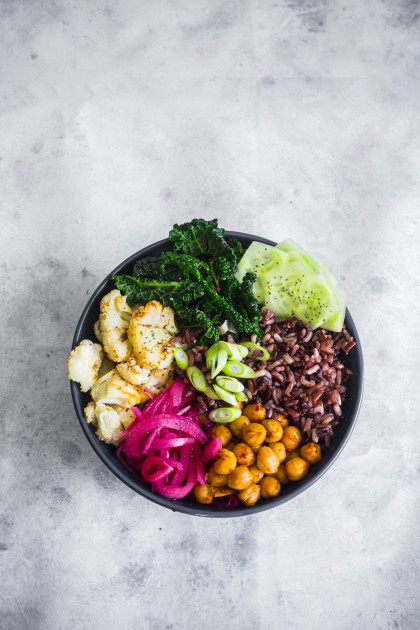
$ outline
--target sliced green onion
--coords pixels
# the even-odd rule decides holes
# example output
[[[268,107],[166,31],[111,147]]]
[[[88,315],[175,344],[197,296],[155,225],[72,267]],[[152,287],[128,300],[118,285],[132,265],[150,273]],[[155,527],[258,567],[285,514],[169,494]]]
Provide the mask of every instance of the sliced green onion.
[[[209,398],[213,400],[218,400],[219,398],[217,394],[215,392],[213,388],[209,385],[208,385],[204,391],[203,389],[203,393]]]
[[[244,392],[243,391],[241,392],[236,392],[235,395],[237,401],[240,402],[248,402],[248,398]]]
[[[209,370],[210,369],[212,365],[212,361],[213,361],[219,349],[219,347],[218,343],[216,343],[209,347],[209,348],[206,353],[206,366]]]
[[[253,369],[249,366],[238,361],[232,361],[228,361],[222,370],[224,374],[238,378],[245,378],[249,379],[255,377],[255,373]]]
[[[218,376],[216,379],[218,385],[229,392],[235,393],[238,392],[242,392],[244,389],[244,385],[238,380],[234,378],[225,376]]]
[[[183,349],[179,348],[178,347],[174,353],[175,360],[179,368],[183,370],[187,369],[189,363],[188,356]]]
[[[232,408],[220,408],[212,411],[209,415],[210,419],[214,422],[223,423],[229,423],[235,420],[240,417],[241,413],[240,409]]]
[[[234,394],[227,391],[220,387],[216,384],[213,384],[213,388],[219,399],[224,401],[236,407],[237,407],[238,404],[236,398]]]
[[[220,341],[219,340],[218,345],[220,349],[224,349],[227,353],[228,357],[229,357],[235,360],[240,360],[242,359],[242,355],[237,344],[229,343],[224,341]]]
[[[270,359],[270,355],[268,351],[266,349],[259,345],[249,342],[243,342],[242,345],[246,347],[248,350],[248,357],[251,357],[255,350],[260,350],[263,354],[263,356],[256,357],[256,361],[257,360],[265,361]]]
[[[193,387],[199,391],[204,392],[208,385],[205,377],[201,370],[195,366],[187,367],[187,375]]]
[[[242,344],[237,344],[238,351],[239,351],[242,357],[242,359],[248,356],[248,350],[245,346],[245,344],[240,343]]]

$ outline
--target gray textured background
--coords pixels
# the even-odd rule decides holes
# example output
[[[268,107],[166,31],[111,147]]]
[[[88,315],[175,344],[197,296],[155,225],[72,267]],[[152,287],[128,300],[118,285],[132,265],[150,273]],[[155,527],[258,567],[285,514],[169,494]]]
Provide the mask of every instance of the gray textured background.
[[[345,630],[419,628],[418,459],[418,351],[420,146],[420,2],[387,0],[173,1],[0,1],[1,14],[1,287],[1,534],[1,629],[35,630],[273,628]],[[280,240],[290,236],[326,261],[340,279],[362,338],[366,364],[365,398],[359,422],[346,450],[326,476],[301,497],[269,513],[221,522],[174,514],[145,501],[115,479],[88,446],[73,410],[66,373],[66,360],[77,320],[90,293],[115,265],[141,247],[166,236],[171,224],[196,217],[219,218],[224,226]]]

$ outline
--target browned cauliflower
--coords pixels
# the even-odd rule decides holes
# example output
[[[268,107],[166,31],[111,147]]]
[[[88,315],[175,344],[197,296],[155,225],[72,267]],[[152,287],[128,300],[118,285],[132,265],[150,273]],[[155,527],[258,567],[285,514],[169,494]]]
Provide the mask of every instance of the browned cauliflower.
[[[127,332],[132,314],[132,310],[127,305],[125,296],[122,296],[118,290],[113,290],[102,298],[100,308],[100,320],[99,330],[96,331],[103,340],[104,349],[109,358],[116,363],[126,361],[132,353],[131,345],[127,338]]]
[[[128,329],[128,338],[133,348],[133,351],[139,366],[145,368],[152,369],[156,368],[161,369],[167,367],[172,363],[173,353],[176,349],[174,345],[169,344],[171,339],[177,331],[174,319],[174,313],[172,309],[168,307],[163,308],[162,304],[156,301],[152,301],[143,306],[139,307],[132,317]]]
[[[68,359],[68,373],[69,379],[80,383],[81,391],[86,392],[90,389],[98,377],[99,370],[104,356],[104,350],[100,344],[94,343],[90,340],[86,339],[81,341],[70,353]]]

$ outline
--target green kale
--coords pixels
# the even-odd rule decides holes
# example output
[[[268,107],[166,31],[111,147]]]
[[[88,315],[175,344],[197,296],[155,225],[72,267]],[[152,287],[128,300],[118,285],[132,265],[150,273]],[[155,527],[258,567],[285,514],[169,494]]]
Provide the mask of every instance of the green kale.
[[[174,226],[170,233],[170,238],[174,245],[173,251],[163,253],[158,257],[146,257],[135,262],[132,275],[112,276],[118,289],[124,293],[130,306],[155,300],[174,309],[179,326],[186,328],[199,328],[203,330],[200,337],[202,343],[210,344],[218,340],[220,335],[218,327],[227,319],[233,324],[239,333],[255,333],[261,339],[262,331],[259,325],[260,315],[258,305],[252,291],[255,275],[247,273],[241,284],[236,278],[237,262],[244,252],[241,243],[235,239],[230,239],[228,244],[225,238],[225,231],[217,226],[217,220],[207,222],[201,219],[195,219],[190,223]]]

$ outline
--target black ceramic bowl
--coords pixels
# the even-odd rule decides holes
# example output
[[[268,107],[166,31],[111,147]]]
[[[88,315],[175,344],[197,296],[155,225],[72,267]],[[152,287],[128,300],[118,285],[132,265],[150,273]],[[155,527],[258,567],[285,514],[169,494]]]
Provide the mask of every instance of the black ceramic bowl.
[[[343,449],[353,431],[361,404],[363,388],[363,361],[360,340],[352,318],[347,309],[345,321],[347,328],[358,344],[352,349],[345,364],[352,369],[353,373],[347,384],[347,393],[343,408],[344,418],[337,427],[329,448],[324,451],[322,461],[310,467],[308,475],[301,481],[285,485],[278,496],[271,499],[262,499],[253,507],[238,506],[234,509],[223,509],[197,503],[194,497],[176,501],[168,499],[152,492],[149,483],[138,480],[117,458],[115,447],[104,443],[95,435],[94,428],[86,422],[83,413],[84,408],[90,400],[89,394],[82,393],[75,382],[71,382],[71,391],[76,412],[85,435],[98,456],[118,478],[145,498],[170,509],[192,515],[214,517],[229,517],[249,515],[281,505],[303,492],[322,476],[332,465]],[[101,298],[116,287],[108,276],[99,286],[89,300],[78,323],[73,342],[73,349],[82,339],[90,339],[96,341],[93,330],[94,324],[98,318]],[[145,256],[157,256],[162,252],[172,249],[169,239],[164,239],[137,252],[119,265],[112,273],[117,274],[131,273],[135,260]],[[234,232],[227,232],[227,237],[237,237],[246,248],[255,240],[271,245],[276,245],[272,241],[256,236]]]

